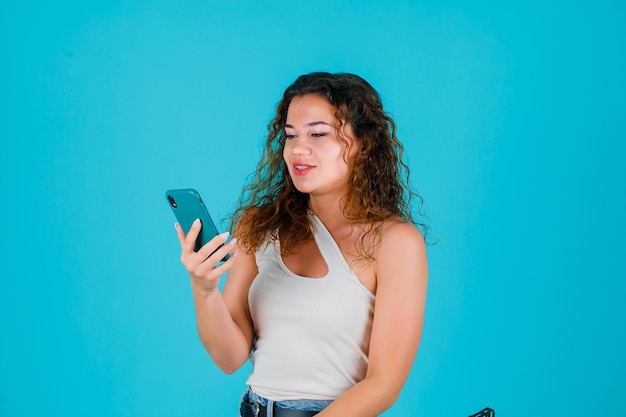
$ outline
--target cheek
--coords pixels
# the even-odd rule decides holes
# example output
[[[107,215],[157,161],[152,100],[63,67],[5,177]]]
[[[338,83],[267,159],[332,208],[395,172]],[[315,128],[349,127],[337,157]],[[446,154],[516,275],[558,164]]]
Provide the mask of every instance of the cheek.
[[[347,148],[344,148],[343,153],[343,158],[344,162],[351,166],[354,164],[360,151],[361,147],[361,146],[358,142],[352,141],[348,146]]]

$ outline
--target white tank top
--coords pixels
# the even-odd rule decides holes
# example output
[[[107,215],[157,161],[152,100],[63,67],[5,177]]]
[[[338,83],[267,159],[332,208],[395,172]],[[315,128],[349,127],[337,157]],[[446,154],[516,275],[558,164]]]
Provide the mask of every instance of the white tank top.
[[[312,229],[316,243],[328,267],[328,274],[320,278],[306,278],[292,273],[282,262],[279,242],[269,242],[256,252],[256,261],[259,272],[251,286],[249,294],[249,306],[257,338],[251,358],[253,369],[247,383],[257,394],[276,401],[310,399],[315,400],[333,400],[364,378],[367,368],[370,336],[373,317],[375,296],[362,284],[347,263],[334,239],[317,216],[311,215]]]

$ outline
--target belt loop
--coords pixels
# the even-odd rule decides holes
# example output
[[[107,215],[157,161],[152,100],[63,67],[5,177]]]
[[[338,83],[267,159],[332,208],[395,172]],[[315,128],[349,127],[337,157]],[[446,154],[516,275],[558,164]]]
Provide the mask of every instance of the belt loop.
[[[268,400],[267,403],[266,408],[267,416],[265,417],[273,417],[274,413],[274,401],[272,400]]]

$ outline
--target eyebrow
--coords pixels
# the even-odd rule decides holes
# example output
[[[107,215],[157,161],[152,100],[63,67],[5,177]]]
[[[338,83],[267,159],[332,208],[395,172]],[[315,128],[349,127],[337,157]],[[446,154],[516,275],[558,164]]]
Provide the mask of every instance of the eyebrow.
[[[322,125],[331,126],[329,123],[322,121],[313,121],[308,123],[307,122],[306,126],[310,127],[318,125]],[[293,126],[289,124],[285,124],[285,128],[294,128]]]

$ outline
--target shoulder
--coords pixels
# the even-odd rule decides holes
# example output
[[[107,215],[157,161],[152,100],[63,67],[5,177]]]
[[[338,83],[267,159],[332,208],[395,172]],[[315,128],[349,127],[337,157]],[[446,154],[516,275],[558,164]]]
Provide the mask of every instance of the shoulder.
[[[424,239],[420,231],[414,224],[396,220],[390,220],[383,224],[379,251],[385,254],[391,250],[395,251],[400,250],[404,247],[408,250],[425,249]]]
[[[427,268],[426,247],[423,236],[418,228],[413,224],[397,220],[386,221],[383,226],[380,243],[377,252],[376,257],[377,269],[379,278],[388,275],[404,274],[410,271],[421,275],[421,272],[425,273]]]

